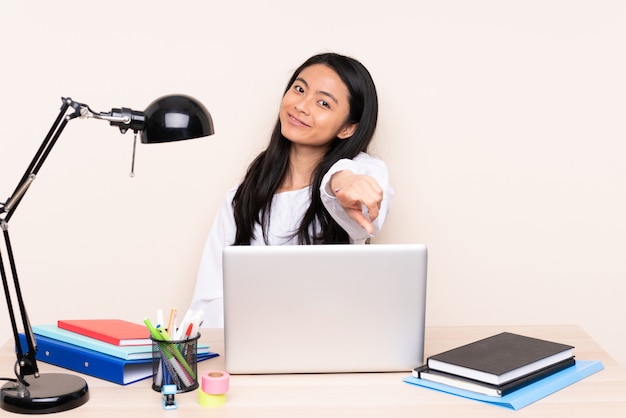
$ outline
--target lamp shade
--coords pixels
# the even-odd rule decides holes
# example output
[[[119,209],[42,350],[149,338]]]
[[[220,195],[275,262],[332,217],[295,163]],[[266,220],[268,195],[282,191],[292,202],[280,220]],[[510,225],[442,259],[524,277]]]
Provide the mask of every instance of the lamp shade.
[[[215,132],[210,112],[199,102],[191,97],[183,95],[169,95],[158,98],[145,108],[145,123],[141,135],[141,143],[155,143],[175,141],[196,138],[211,135]]]

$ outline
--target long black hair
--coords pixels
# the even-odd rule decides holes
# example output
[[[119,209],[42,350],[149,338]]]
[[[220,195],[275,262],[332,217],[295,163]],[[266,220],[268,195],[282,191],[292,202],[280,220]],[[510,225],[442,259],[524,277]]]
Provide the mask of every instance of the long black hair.
[[[285,94],[303,70],[311,65],[318,64],[326,65],[335,71],[348,88],[350,113],[348,122],[358,123],[356,130],[348,140],[335,139],[323,158],[314,171],[311,188],[311,204],[304,215],[299,227],[292,237],[297,236],[299,244],[316,244],[349,243],[349,236],[332,218],[321,201],[319,188],[324,175],[339,159],[352,159],[362,152],[366,152],[371,141],[377,124],[378,104],[376,89],[370,73],[360,62],[350,57],[333,53],[323,53],[310,58],[295,71],[285,88]],[[278,119],[272,133],[268,147],[256,157],[249,167],[246,174],[233,199],[233,208],[237,229],[234,245],[248,245],[255,239],[254,230],[256,224],[261,224],[264,242],[268,244],[269,224],[272,199],[288,171],[291,142],[282,135],[280,119]]]

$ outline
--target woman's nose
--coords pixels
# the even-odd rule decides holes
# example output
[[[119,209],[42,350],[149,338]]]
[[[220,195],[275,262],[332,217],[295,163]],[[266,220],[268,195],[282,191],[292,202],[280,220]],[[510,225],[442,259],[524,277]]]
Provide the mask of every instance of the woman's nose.
[[[308,115],[310,111],[310,105],[311,107],[310,99],[306,98],[307,97],[303,97],[295,103],[295,108],[297,111]]]

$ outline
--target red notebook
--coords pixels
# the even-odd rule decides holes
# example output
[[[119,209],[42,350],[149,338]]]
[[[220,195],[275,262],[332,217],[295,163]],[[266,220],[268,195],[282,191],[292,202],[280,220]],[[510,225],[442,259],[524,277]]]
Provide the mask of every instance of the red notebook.
[[[145,325],[117,319],[86,319],[82,320],[58,320],[58,327],[70,331],[92,338],[119,346],[125,346],[148,345],[152,344],[149,330]]]

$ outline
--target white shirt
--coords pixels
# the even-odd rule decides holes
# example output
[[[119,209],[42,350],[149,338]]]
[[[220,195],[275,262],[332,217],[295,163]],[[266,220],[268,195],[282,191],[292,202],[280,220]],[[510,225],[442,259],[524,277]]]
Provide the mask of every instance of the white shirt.
[[[237,187],[228,192],[218,212],[207,237],[200,264],[195,288],[190,309],[204,312],[203,327],[223,327],[223,307],[222,254],[223,248],[234,243],[236,230],[232,203]],[[373,222],[374,236],[379,232],[387,216],[393,192],[389,182],[387,168],[383,161],[361,152],[354,160],[344,159],[334,164],[323,178],[320,188],[322,202],[333,218],[348,234],[352,244],[363,244],[370,236],[362,227],[349,217],[337,201],[329,186],[330,178],[334,173],[344,170],[349,170],[356,174],[368,175],[375,179],[384,192],[378,218]],[[268,240],[270,245],[297,245],[297,237],[292,236],[298,228],[302,218],[310,204],[310,187],[302,189],[274,194],[273,199]],[[261,226],[257,224],[255,228],[255,238],[250,245],[266,245],[264,241]],[[364,206],[364,213],[368,212]]]

